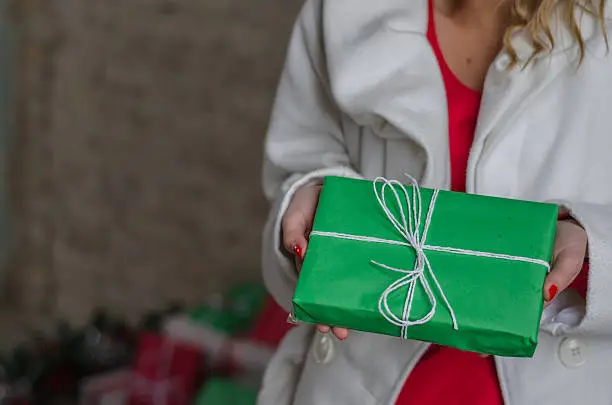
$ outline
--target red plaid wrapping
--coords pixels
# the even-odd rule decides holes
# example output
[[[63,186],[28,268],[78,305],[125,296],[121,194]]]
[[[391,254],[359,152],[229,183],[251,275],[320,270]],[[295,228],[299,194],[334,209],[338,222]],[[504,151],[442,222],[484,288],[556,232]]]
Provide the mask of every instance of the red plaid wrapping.
[[[188,405],[200,382],[203,360],[202,353],[196,348],[187,344],[171,340],[166,337],[154,334],[143,334],[140,339],[138,352],[132,382],[130,388],[129,405]]]
[[[273,299],[269,298],[264,309],[257,319],[253,327],[246,335],[226,341],[223,347],[220,357],[221,361],[217,366],[217,372],[223,375],[231,375],[245,381],[259,383],[267,366],[276,349],[286,334],[294,325],[287,323],[288,315]]]
[[[81,384],[80,388],[79,405],[125,405],[127,402],[127,397],[132,379],[132,374],[131,370],[121,370],[94,376],[87,379]]]

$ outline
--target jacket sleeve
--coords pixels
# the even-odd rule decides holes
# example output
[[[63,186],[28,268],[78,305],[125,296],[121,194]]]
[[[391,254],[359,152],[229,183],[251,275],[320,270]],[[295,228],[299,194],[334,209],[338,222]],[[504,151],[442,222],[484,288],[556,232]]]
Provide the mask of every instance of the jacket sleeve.
[[[612,335],[612,297],[610,289],[612,288],[612,204],[568,203],[566,205],[571,211],[573,217],[580,222],[586,231],[588,236],[589,266],[590,264],[587,296],[586,314],[576,332],[603,335]]]
[[[282,307],[288,311],[297,279],[297,274],[293,261],[282,249],[281,220],[296,189],[306,184],[319,181],[325,176],[330,175],[350,177],[360,177],[351,167],[345,148],[341,124],[342,116],[329,93],[321,31],[322,0],[307,0],[300,14],[291,38],[284,70],[282,74],[265,143],[265,151],[263,167],[263,184],[265,195],[273,203],[263,235],[263,255],[262,260],[264,280],[269,290]]]
[[[589,265],[588,284],[586,302],[569,293],[558,297],[545,312],[543,319],[543,329],[555,335],[576,334],[582,335],[607,336],[612,335],[612,296],[610,292],[612,285],[612,204],[601,204],[577,202],[557,201],[569,209],[573,218],[577,220],[587,232],[588,240]]]

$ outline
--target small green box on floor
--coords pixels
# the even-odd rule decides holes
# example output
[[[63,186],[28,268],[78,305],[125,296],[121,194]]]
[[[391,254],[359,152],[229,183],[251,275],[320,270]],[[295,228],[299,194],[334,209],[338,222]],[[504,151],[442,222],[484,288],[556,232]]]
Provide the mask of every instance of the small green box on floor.
[[[257,397],[257,391],[228,379],[213,379],[206,383],[197,396],[195,403],[197,405],[255,405]]]
[[[328,177],[324,183],[307,252],[293,300],[293,315],[297,321],[345,327],[351,329],[425,341],[475,352],[512,357],[531,357],[535,351],[543,305],[542,287],[549,268],[556,228],[558,209],[555,205],[419,188],[415,181],[411,187],[383,179],[372,181]]]
[[[244,283],[237,286],[227,292],[218,306],[210,305],[204,305],[191,309],[188,313],[189,317],[196,323],[210,327],[215,330],[229,335],[233,335],[241,333],[249,329],[256,319],[258,314],[262,311],[266,302],[267,292],[264,286],[259,284]]]

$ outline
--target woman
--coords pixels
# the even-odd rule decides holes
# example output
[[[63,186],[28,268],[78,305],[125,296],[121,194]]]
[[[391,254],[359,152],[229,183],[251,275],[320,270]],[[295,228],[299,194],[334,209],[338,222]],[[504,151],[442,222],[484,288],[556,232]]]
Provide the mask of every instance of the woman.
[[[288,335],[269,368],[260,397],[260,405],[455,404],[483,405],[610,404],[612,400],[612,300],[605,291],[612,284],[612,184],[608,178],[612,170],[612,58],[608,54],[606,28],[612,25],[612,12],[605,0],[307,0],[295,28],[267,139],[264,178],[265,192],[274,203],[264,237],[264,277],[271,292],[288,311],[301,260],[307,249],[308,233],[317,204],[321,178],[326,175],[373,178],[379,176],[401,180],[404,172],[420,180],[423,186],[538,201],[554,201],[562,207],[555,244],[554,265],[542,288],[546,303],[538,348],[533,359],[488,358],[413,341],[326,327],[298,326]]]

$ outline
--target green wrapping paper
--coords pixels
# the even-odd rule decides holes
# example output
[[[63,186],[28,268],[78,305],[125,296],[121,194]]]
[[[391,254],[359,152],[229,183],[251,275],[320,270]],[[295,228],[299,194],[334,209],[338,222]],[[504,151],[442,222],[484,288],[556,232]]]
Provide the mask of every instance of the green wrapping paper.
[[[213,379],[205,384],[197,396],[195,403],[197,405],[255,405],[257,398],[257,390],[249,388],[233,381],[225,379]]]
[[[219,332],[230,335],[234,335],[248,331],[256,319],[257,315],[262,311],[266,301],[267,293],[264,285],[247,283],[238,285],[230,290],[224,295],[221,303],[216,305],[207,304],[196,307],[188,311],[189,317],[196,323],[213,329]]]
[[[558,210],[556,205],[473,195],[406,186],[407,197],[399,183],[385,186],[386,180],[368,181],[334,177],[327,177],[324,183],[307,252],[293,300],[293,315],[296,321],[328,325],[430,342],[474,352],[511,357],[531,357],[535,350],[543,305],[542,290],[553,248]],[[392,219],[385,214],[384,205],[388,209]],[[421,199],[419,216],[419,194]]]

